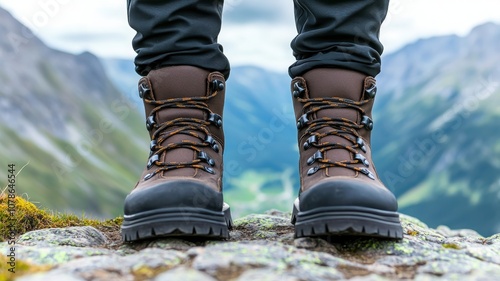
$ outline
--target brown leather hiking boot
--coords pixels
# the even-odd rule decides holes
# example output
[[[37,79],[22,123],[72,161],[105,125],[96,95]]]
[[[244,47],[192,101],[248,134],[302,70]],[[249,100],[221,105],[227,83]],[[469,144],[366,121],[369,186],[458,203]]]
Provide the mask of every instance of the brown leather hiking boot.
[[[295,228],[295,237],[334,235],[351,235],[374,236],[392,238],[402,238],[403,233],[399,218],[397,202],[394,196],[383,184],[378,177],[371,157],[370,142],[370,133],[373,127],[371,113],[377,88],[375,79],[353,71],[338,69],[315,69],[293,79],[291,84],[298,131],[298,140],[300,155],[299,165],[301,186],[299,196],[295,202],[292,218]]]
[[[222,118],[225,90],[224,76],[217,72],[210,73],[202,69],[190,66],[174,66],[151,71],[148,75],[139,81],[139,95],[144,101],[147,120],[147,126],[151,139],[149,160],[140,180],[125,200],[122,234],[123,241],[131,241],[158,236],[201,236],[229,238],[229,229],[232,224],[229,206],[223,202],[222,187],[222,164],[224,144],[224,134],[222,128]]]

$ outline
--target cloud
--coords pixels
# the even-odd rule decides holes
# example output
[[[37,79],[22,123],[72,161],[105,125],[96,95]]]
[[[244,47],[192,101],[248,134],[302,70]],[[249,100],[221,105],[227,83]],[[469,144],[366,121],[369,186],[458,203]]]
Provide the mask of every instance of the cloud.
[[[74,53],[80,53],[84,51],[90,51],[101,56],[110,57],[125,57],[132,58],[134,54],[130,43],[135,33],[127,24],[126,1],[111,0],[107,1],[91,0],[82,1],[74,0],[26,0],[20,1],[0,0],[0,6],[6,8],[19,20],[50,46],[54,48]]]
[[[286,72],[288,67],[294,60],[289,44],[296,34],[295,25],[293,15],[293,1],[287,0],[255,0],[251,1],[243,0],[231,0],[226,2],[223,15],[223,25],[221,33],[219,37],[219,41],[224,47],[225,53],[233,65],[251,64],[282,72]]]
[[[500,1],[496,0],[477,0],[473,1],[461,0],[391,0],[388,15],[382,27],[381,38],[386,48],[386,52],[392,52],[406,44],[419,38],[451,34],[466,35],[473,27],[488,21],[500,22],[500,17],[498,13],[500,9]]]
[[[229,25],[224,27],[218,41],[224,46],[225,53],[233,65],[238,65],[249,64],[261,66],[277,71],[286,72],[288,67],[294,60],[289,44],[296,32],[293,26],[273,26],[272,29],[269,25],[262,23],[239,25]]]
[[[225,1],[225,5],[223,15],[223,21],[230,24],[260,24],[265,23],[282,25],[283,24],[294,24],[293,19],[291,16],[293,9],[293,1],[287,0],[255,0],[249,1],[239,0]]]

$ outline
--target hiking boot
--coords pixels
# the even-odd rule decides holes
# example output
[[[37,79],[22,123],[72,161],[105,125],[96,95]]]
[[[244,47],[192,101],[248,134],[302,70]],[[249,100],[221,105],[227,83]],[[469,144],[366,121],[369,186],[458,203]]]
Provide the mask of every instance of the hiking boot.
[[[149,159],[138,183],[125,200],[122,230],[123,241],[131,241],[160,236],[203,236],[217,238],[228,238],[232,224],[229,206],[223,202],[222,185],[222,165],[224,142],[224,136],[222,126],[222,118],[225,90],[224,76],[218,72],[211,72],[191,66],[173,66],[151,71],[148,75],[139,80],[139,95],[144,101],[147,120],[146,125],[151,138]]]
[[[377,89],[375,79],[353,71],[338,69],[314,69],[292,80],[291,86],[298,131],[300,183],[300,191],[293,208],[292,222],[295,226],[295,237],[339,235],[355,235],[394,238],[402,238],[403,233],[399,218],[397,201],[395,197],[384,185],[378,177],[372,160],[370,144],[370,133],[373,128],[372,109]]]

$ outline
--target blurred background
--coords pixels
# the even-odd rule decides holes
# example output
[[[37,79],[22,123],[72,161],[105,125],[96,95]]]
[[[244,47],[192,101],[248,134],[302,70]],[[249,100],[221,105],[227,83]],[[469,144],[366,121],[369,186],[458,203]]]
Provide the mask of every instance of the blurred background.
[[[42,206],[58,211],[107,218],[122,215],[122,202],[139,177],[148,155],[148,141],[141,101],[137,95],[137,76],[134,71],[131,42],[134,32],[128,27],[125,1],[28,0],[18,1],[0,0],[0,164],[0,183],[7,183],[7,165],[14,162],[18,171],[17,193]],[[417,217],[432,227],[446,225],[452,228],[471,228],[486,236],[500,232],[500,79],[500,3],[495,0],[393,1],[381,32],[381,39],[385,47],[382,72],[377,78],[379,89],[374,111],[373,152],[379,176],[398,197],[401,212]],[[224,194],[236,217],[273,208],[290,211],[298,190],[296,135],[287,69],[294,60],[288,43],[295,35],[292,0],[263,1],[226,0],[220,41],[233,66],[228,85],[224,124],[226,135]]]

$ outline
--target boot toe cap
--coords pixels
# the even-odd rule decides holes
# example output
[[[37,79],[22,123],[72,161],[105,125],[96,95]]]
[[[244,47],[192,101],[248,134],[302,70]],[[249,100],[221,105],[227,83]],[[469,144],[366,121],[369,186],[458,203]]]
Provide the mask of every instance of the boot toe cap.
[[[124,211],[125,215],[130,215],[142,212],[166,208],[198,208],[220,212],[223,207],[223,197],[221,192],[218,192],[200,182],[192,180],[173,180],[160,183],[151,187],[133,192],[126,197],[124,207]]]
[[[318,183],[309,189],[301,193],[299,197],[299,205],[300,211],[306,211],[321,207],[363,207],[386,211],[397,211],[398,207],[397,201],[395,197],[389,190],[382,186],[371,184],[361,180],[349,178],[343,179],[328,179]]]

